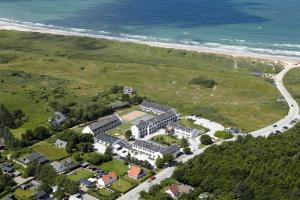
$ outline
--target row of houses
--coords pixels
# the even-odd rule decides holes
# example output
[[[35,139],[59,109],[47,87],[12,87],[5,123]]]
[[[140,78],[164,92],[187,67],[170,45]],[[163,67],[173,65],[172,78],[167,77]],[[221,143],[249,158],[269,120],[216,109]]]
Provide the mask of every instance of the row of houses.
[[[83,129],[82,132],[83,133],[89,133],[94,135],[95,136],[102,134],[122,124],[123,122],[123,120],[118,116],[120,115],[115,114],[113,115],[107,116],[102,118],[95,122],[90,124]]]
[[[135,140],[133,144],[132,145],[132,149],[133,157],[136,153],[147,156],[150,159],[155,160],[160,157],[161,158],[166,154],[171,154],[176,158],[180,153],[180,146],[176,144],[173,144],[169,146],[163,145],[155,142],[142,140]]]
[[[143,120],[140,121],[137,125],[133,125],[131,128],[132,135],[133,135],[135,139],[137,139],[145,137],[147,135],[153,134],[154,133],[160,129],[165,128],[171,123],[177,122],[178,121],[178,117],[176,112],[172,111],[168,111],[166,112],[161,114],[150,119],[145,121]]]

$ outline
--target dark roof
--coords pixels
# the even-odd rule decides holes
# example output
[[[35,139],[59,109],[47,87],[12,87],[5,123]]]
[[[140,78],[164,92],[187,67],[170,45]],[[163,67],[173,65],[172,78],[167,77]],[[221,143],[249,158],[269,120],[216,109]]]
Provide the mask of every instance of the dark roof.
[[[139,130],[145,129],[147,127],[149,127],[147,126],[151,123],[150,122],[142,120],[136,125]]]
[[[163,113],[148,120],[146,121],[142,120],[135,126],[140,130],[142,130],[149,126],[152,122],[154,125],[170,117],[175,116],[176,116],[176,113],[172,111],[168,111],[168,112]]]
[[[157,152],[164,152],[167,147],[168,146],[163,145],[153,142],[142,140],[135,140],[133,144],[134,145],[141,147]]]
[[[92,186],[93,184],[94,183],[86,179],[81,179],[80,182],[80,184],[82,184],[86,186]]]
[[[105,134],[100,134],[96,136],[96,139],[107,143],[112,144],[118,140],[120,140],[120,139],[111,135]]]
[[[144,100],[140,105],[141,106],[151,108],[158,110],[162,112],[166,112],[172,109],[173,109],[173,108],[166,106],[151,102],[147,101]]]
[[[119,141],[121,142],[115,143],[121,146],[123,148],[131,149],[132,147],[130,146],[132,145],[123,140]]]
[[[172,111],[168,111],[168,112],[163,113],[148,120],[148,122],[152,123],[151,122],[155,124],[168,118],[174,116],[176,116],[176,113]]]
[[[186,126],[175,123],[172,123],[168,125],[169,127],[182,130],[189,132],[191,132],[195,130],[197,130]]]
[[[40,163],[44,163],[48,161],[48,159],[41,154],[36,152],[34,152],[32,153],[24,159],[27,159],[29,163],[34,162],[32,161],[36,161]]]
[[[111,116],[107,116],[100,119],[96,122],[89,125],[89,127],[92,131],[102,127],[110,123],[116,121],[120,121],[121,123],[120,117],[119,119],[118,115],[109,115]]]
[[[44,191],[40,191],[36,193],[36,199],[39,200],[52,200],[52,199],[49,195],[49,194]]]
[[[164,154],[168,154],[168,153],[172,154],[180,150],[180,146],[176,144],[173,144],[171,145],[165,149],[160,153]]]

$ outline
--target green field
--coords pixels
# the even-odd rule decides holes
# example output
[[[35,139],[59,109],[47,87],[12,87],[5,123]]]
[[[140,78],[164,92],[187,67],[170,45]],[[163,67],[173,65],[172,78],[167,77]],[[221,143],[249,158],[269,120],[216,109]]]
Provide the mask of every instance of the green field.
[[[118,176],[122,176],[127,173],[128,169],[129,169],[127,165],[122,161],[115,159],[109,162],[104,163],[98,166],[99,167],[106,171],[111,172],[115,172]]]
[[[127,130],[131,130],[130,129],[133,124],[131,123],[125,123],[107,132],[108,134],[113,135],[118,137],[120,136],[124,136],[124,135]]]
[[[60,149],[55,147],[48,143],[44,141],[42,141],[38,143],[33,145],[32,148],[33,150],[42,154],[48,158],[48,159],[52,161],[57,160],[59,160],[68,156],[67,152],[63,149]]]
[[[183,114],[201,113],[205,117],[219,122],[225,125],[233,125],[250,131],[267,125],[283,117],[287,111],[287,106],[275,102],[280,93],[268,82],[261,78],[250,76],[251,72],[258,70],[271,73],[274,65],[265,61],[242,58],[238,58],[238,68],[234,69],[234,61],[232,57],[170,49],[150,47],[145,45],[87,38],[60,36],[35,33],[26,33],[7,31],[0,31],[0,91],[0,103],[4,103],[10,109],[21,108],[26,114],[29,120],[20,128],[12,132],[19,137],[26,128],[33,128],[41,124],[45,124],[53,112],[49,105],[50,99],[60,99],[54,88],[63,88],[65,92],[62,101],[66,101],[81,98],[83,103],[86,98],[108,89],[113,85],[130,85],[137,89],[138,93],[164,104],[175,107]],[[212,96],[212,89],[201,85],[190,84],[191,80],[198,77],[210,80],[214,80],[218,85]],[[275,73],[280,70],[280,65],[275,65]],[[10,70],[22,72],[17,75]],[[48,99],[44,98],[46,93]]]
[[[180,140],[174,137],[172,137],[168,135],[158,135],[151,138],[151,140],[155,142],[167,145],[170,145],[175,143],[179,145],[180,145]]]
[[[25,199],[31,199],[34,195],[34,194],[33,190],[27,189],[29,190],[23,190],[18,188],[18,190],[17,188],[14,194],[17,198],[18,199],[22,200]]]
[[[294,68],[289,71],[284,78],[284,83],[286,87],[294,98],[298,103],[299,105],[300,103],[300,68]]]
[[[85,169],[80,169],[82,170],[78,170],[73,173],[70,175],[68,175],[68,178],[71,180],[76,181],[80,181],[80,180],[85,178],[89,178],[93,176],[93,173]]]
[[[122,178],[120,178],[110,186],[113,190],[114,190],[121,193],[125,193],[131,189],[132,188],[136,186],[137,185],[133,183],[126,180]]]

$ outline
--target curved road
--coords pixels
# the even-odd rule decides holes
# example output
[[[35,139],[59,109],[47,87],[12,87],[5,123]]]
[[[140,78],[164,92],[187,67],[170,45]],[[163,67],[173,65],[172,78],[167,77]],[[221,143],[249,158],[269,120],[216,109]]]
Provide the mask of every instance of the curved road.
[[[295,119],[299,119],[300,118],[299,111],[299,106],[297,102],[296,102],[288,91],[285,87],[283,83],[283,78],[286,73],[291,69],[296,67],[300,67],[298,65],[294,65],[289,63],[290,64],[286,64],[284,69],[278,74],[274,77],[274,80],[277,88],[281,94],[285,99],[289,107],[289,111],[287,115],[283,118],[275,123],[261,129],[251,132],[250,134],[255,137],[262,136],[266,137],[270,135],[273,131],[274,134],[277,131],[283,132],[285,130],[283,127],[291,128],[293,125],[290,124],[291,121]]]
[[[299,110],[299,106],[295,100],[292,97],[288,91],[283,84],[283,78],[286,73],[291,69],[296,67],[300,67],[299,65],[295,65],[288,63],[281,72],[274,77],[274,80],[277,88],[281,94],[285,99],[289,107],[289,111],[287,115],[282,119],[277,122],[266,127],[249,133],[250,134],[255,137],[261,136],[268,137],[273,131],[274,133],[278,130],[282,132],[284,126],[290,128],[294,125],[290,125],[290,122],[295,119],[300,119]],[[170,177],[173,173],[176,167],[177,166],[166,168],[161,171],[156,175],[156,179],[150,183],[146,181],[118,198],[118,200],[139,200],[139,194],[142,190],[147,191],[153,184],[159,184],[163,180]],[[199,154],[203,153],[205,149],[209,147],[208,145],[206,148],[200,149],[195,150],[192,155],[188,155],[179,157],[177,161],[185,162],[190,159]],[[233,141],[237,138],[233,138],[226,141]],[[224,141],[220,141],[222,142],[214,143],[218,145]],[[276,127],[273,126],[276,125]]]

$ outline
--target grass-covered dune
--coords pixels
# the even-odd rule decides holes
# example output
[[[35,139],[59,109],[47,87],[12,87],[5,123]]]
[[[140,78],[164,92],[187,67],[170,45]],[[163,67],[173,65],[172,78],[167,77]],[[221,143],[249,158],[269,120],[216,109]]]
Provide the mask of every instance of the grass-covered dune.
[[[0,31],[0,102],[12,109],[21,108],[26,114],[29,120],[20,129],[13,132],[20,132],[46,122],[48,118],[53,112],[49,105],[51,99],[58,99],[56,88],[64,88],[64,98],[82,98],[94,95],[104,90],[108,90],[113,85],[129,85],[137,89],[139,93],[167,105],[177,107],[179,111],[185,114],[199,113],[210,119],[215,120],[226,125],[235,125],[250,131],[267,125],[284,116],[287,111],[287,105],[276,103],[276,98],[280,95],[274,86],[265,80],[250,75],[250,73],[257,70],[270,73],[280,71],[280,66],[264,61],[242,58],[237,59],[237,68],[235,68],[233,57],[153,47],[129,43],[88,38],[61,36],[45,34],[4,31]],[[212,96],[213,89],[212,84],[216,82],[217,86]],[[50,99],[44,100],[45,93]]]
[[[300,68],[293,68],[295,69],[291,69],[284,78],[284,82],[287,88],[293,97],[298,103],[299,105],[300,101]]]

